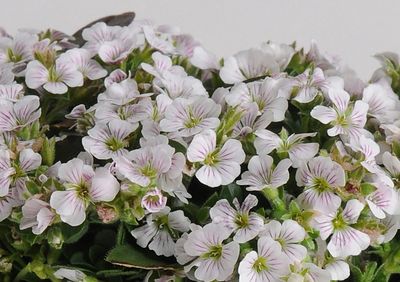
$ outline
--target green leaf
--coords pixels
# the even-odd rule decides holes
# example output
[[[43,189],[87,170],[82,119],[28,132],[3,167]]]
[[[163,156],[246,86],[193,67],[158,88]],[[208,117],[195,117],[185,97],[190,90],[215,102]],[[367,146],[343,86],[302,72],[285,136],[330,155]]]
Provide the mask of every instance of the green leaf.
[[[374,185],[367,183],[362,183],[361,186],[361,191],[362,195],[366,196],[370,194],[376,190],[376,187]]]
[[[202,224],[204,223],[208,220],[209,216],[209,212],[210,208],[208,207],[203,207],[199,209],[197,213],[197,220],[200,221],[198,222]]]
[[[70,226],[66,224],[62,224],[61,229],[62,235],[63,233],[64,243],[67,244],[71,244],[76,242],[84,236],[87,232],[89,228],[89,224],[87,220],[82,225],[74,227]]]
[[[27,190],[33,195],[38,194],[40,193],[41,189],[41,187],[34,182],[32,181],[27,181],[25,182]]]
[[[129,276],[133,276],[139,278],[145,275],[146,274],[142,272],[144,271],[139,270],[135,270],[125,271],[118,269],[113,269],[109,270],[103,270],[96,273],[97,276],[103,276],[107,278],[112,277]]]
[[[234,183],[231,183],[231,184],[224,186],[222,186],[222,189],[220,193],[220,199],[226,199],[230,202],[232,202],[234,198],[236,198],[240,201],[241,201],[243,197],[243,193],[242,188],[238,185]]]
[[[214,206],[217,201],[219,200],[218,193],[216,192],[214,193],[204,202],[203,207],[210,207]]]
[[[124,245],[117,246],[108,253],[106,260],[112,264],[131,268],[135,268],[153,270],[174,270],[180,267],[179,265],[170,263],[161,259],[163,258],[155,255],[140,248],[130,245],[126,244]]]
[[[363,274],[361,270],[356,266],[354,264],[350,264],[351,273],[352,279],[353,277],[352,281],[357,281],[361,282],[363,278]]]

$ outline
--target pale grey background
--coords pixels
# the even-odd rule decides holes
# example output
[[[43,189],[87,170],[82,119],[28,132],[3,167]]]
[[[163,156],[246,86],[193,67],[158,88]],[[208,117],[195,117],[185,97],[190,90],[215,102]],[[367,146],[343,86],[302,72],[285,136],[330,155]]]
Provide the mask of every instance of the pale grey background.
[[[400,38],[399,25],[400,1],[392,0],[291,0],[245,0],[89,0],[1,0],[0,17],[0,25],[11,33],[22,27],[41,29],[51,27],[70,33],[91,21],[103,16],[135,10],[138,18],[149,18],[160,24],[170,24],[178,26],[184,31],[192,34],[208,48],[221,56],[227,56],[241,49],[256,46],[263,41],[270,40],[286,43],[290,43],[295,40],[302,46],[308,47],[311,39],[315,39],[323,50],[340,56],[365,79],[369,78],[374,69],[378,66],[372,55],[381,51],[400,51]]]

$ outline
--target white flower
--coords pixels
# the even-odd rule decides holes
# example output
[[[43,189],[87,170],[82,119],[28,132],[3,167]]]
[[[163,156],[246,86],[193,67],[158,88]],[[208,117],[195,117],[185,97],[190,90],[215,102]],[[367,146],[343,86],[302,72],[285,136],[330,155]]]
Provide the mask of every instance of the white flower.
[[[221,111],[221,107],[209,98],[199,97],[199,98],[191,100],[179,98],[175,99],[167,108],[165,114],[165,118],[160,121],[160,130],[167,132],[178,132],[179,135],[183,137],[188,137],[199,133],[207,129],[214,129],[219,125],[219,121],[218,117]]]
[[[293,164],[293,167],[297,168],[303,163],[311,159],[318,153],[319,147],[319,143],[302,143],[303,139],[316,136],[316,133],[312,133],[292,134],[287,138],[287,131],[283,129],[281,137],[274,133],[268,130],[264,129],[260,129],[255,132],[256,138],[254,142],[254,145],[259,155],[264,154],[268,154],[275,150],[279,153],[288,153],[288,155]]]
[[[273,118],[273,113],[266,110],[263,114],[259,115],[258,108],[257,104],[255,102],[248,106],[247,110],[241,118],[240,120],[235,126],[232,132],[232,137],[245,137],[250,134],[260,129],[264,129],[272,122]]]
[[[187,153],[187,157],[190,162],[199,162],[203,165],[197,170],[196,175],[200,182],[211,187],[215,187],[232,183],[240,173],[240,164],[244,162],[245,158],[245,154],[241,144],[238,140],[230,139],[225,142],[221,148],[217,148],[216,143],[216,132],[209,130],[207,130],[195,136],[188,148]]]
[[[29,228],[32,228],[32,234],[38,235],[42,233],[52,222],[55,216],[48,203],[36,198],[32,198],[27,200],[22,208],[22,218],[20,224],[20,228],[21,230]]]
[[[323,71],[319,68],[315,68],[311,74],[311,69],[308,69],[303,73],[299,75],[295,78],[295,82],[294,85],[297,89],[296,96],[292,99],[301,103],[308,103],[314,100],[317,95],[321,89],[325,88],[327,85]]]
[[[107,89],[108,88],[114,83],[118,83],[128,78],[128,76],[124,71],[120,69],[117,69],[113,71],[104,79],[104,85]]]
[[[0,197],[0,222],[4,220],[10,216],[12,211],[13,207],[16,207],[22,205],[17,189],[10,189],[8,194],[6,196]]]
[[[172,54],[170,53],[175,53],[175,48],[173,44],[168,39],[170,38],[163,38],[162,33],[156,31],[152,26],[148,25],[144,25],[142,28],[147,42],[149,43],[149,45],[163,53]]]
[[[106,124],[104,123],[97,123],[92,129],[88,130],[87,134],[90,135],[82,138],[82,144],[86,151],[88,152],[98,159],[109,159],[127,155],[129,150],[125,149],[129,144],[127,138],[138,126],[138,124],[132,124],[128,122],[119,120],[112,120]]]
[[[324,267],[325,270],[329,271],[332,280],[341,281],[347,279],[350,275],[350,269],[349,264],[345,261],[340,259],[336,259],[326,264]]]
[[[222,226],[211,223],[200,229],[195,230],[189,234],[184,246],[184,249],[188,256],[197,257],[192,263],[185,267],[185,272],[189,271],[194,266],[198,266],[194,274],[196,278],[202,281],[210,282],[214,280],[221,281],[227,280],[233,273],[235,265],[239,256],[240,249],[238,243],[234,241],[227,243],[223,243],[229,236],[231,232]]]
[[[286,256],[282,252],[280,244],[268,237],[260,237],[257,243],[258,252],[254,251],[249,252],[240,263],[238,269],[240,282],[267,282],[284,281],[283,277],[289,273],[289,262]]]
[[[357,139],[354,139],[350,140],[350,146],[353,150],[357,152],[361,152],[363,154],[363,158],[361,162],[361,165],[370,172],[373,173],[383,173],[381,169],[377,164],[376,162],[376,158],[379,154],[380,153],[380,149],[379,145],[372,139],[364,137],[366,136],[361,136]]]
[[[362,203],[356,199],[348,201],[344,210],[330,213],[317,215],[314,219],[315,223],[315,227],[320,233],[321,239],[325,240],[332,234],[333,234],[329,241],[327,248],[330,253],[333,257],[340,257],[355,256],[360,254],[362,250],[366,249],[370,243],[370,239],[368,235],[350,226],[357,222],[359,216],[364,207]]]
[[[383,182],[378,180],[378,181],[371,183],[376,187],[375,191],[368,195],[367,195],[365,199],[371,211],[376,218],[382,219],[386,217],[386,214],[392,215],[399,211],[400,211],[399,206],[399,198],[398,194],[394,189]]]
[[[151,184],[151,180],[157,180],[163,173],[167,173],[171,167],[172,163],[172,157],[175,149],[165,144],[161,144],[156,146],[143,147],[129,152],[125,157],[123,156],[116,159],[116,168],[122,175],[132,182],[145,187]]]
[[[77,282],[81,282],[85,280],[86,276],[86,274],[79,270],[73,269],[63,268],[61,268],[54,272],[54,276],[59,279],[68,279],[68,281]]]
[[[237,181],[237,185],[246,185],[248,191],[260,191],[266,188],[271,189],[275,189],[287,183],[289,179],[289,172],[288,170],[291,165],[291,161],[289,159],[285,159],[279,162],[275,168],[273,168],[273,161],[272,157],[263,154],[259,156],[253,156],[250,160],[248,166],[248,170],[242,174],[241,179]]]
[[[281,44],[273,42],[267,41],[269,42],[265,42],[260,46],[263,51],[268,53],[272,55],[277,63],[279,64],[281,70],[284,70],[290,62],[291,59],[295,52],[294,48],[290,45],[286,44]]]
[[[27,86],[32,89],[36,89],[43,85],[44,89],[53,94],[63,94],[67,92],[69,87],[77,87],[83,85],[83,77],[82,73],[78,71],[76,67],[72,64],[63,62],[59,59],[57,59],[54,65],[47,69],[43,64],[36,60],[29,62],[26,69],[26,73],[25,77]]]
[[[134,124],[147,118],[146,108],[141,103],[135,104],[126,104],[121,106],[108,103],[98,103],[96,108],[95,115],[96,121],[104,122],[108,122],[112,120],[126,121],[132,124]]]
[[[248,49],[240,52],[231,57],[224,60],[224,64],[220,71],[220,77],[225,83],[232,84],[244,81],[249,79],[261,77],[266,75],[270,75],[279,72],[279,66],[275,59],[271,54],[266,52],[259,49]]]
[[[98,55],[103,62],[110,64],[117,64],[121,62],[127,58],[137,46],[137,40],[135,34],[131,32],[128,28],[124,27],[118,35],[118,38],[111,41],[104,42],[100,47],[98,51]]]
[[[305,262],[295,262],[295,263],[291,265],[291,272],[287,279],[287,282],[330,282],[331,280],[331,276],[329,271],[321,268],[314,264],[315,263]]]
[[[278,79],[266,77],[263,81],[258,81],[245,84],[244,83],[236,84],[225,97],[226,102],[231,106],[238,106],[247,110],[250,105],[255,102],[258,106],[258,109],[261,113],[266,112],[272,112],[273,116],[272,120],[276,122],[284,120],[286,111],[288,107],[287,99],[279,95],[280,85],[281,81]]]
[[[182,98],[190,98],[198,96],[209,96],[201,81],[191,76],[187,76],[186,73],[182,74],[183,73],[178,73],[178,74],[170,72],[165,72],[160,80],[160,85],[154,85],[153,87],[162,94],[164,94],[173,100],[179,97]]]
[[[330,124],[334,126],[327,131],[329,136],[346,135],[351,139],[357,139],[367,131],[363,129],[365,125],[367,118],[368,104],[362,101],[356,101],[353,106],[349,104],[350,100],[350,96],[345,90],[334,88],[330,88],[328,94],[330,99],[333,104],[331,107],[321,106],[316,106],[310,113],[312,117],[324,124]]]
[[[205,49],[201,46],[197,46],[193,49],[193,53],[190,59],[191,64],[201,69],[206,70],[216,70],[220,69],[220,64],[218,59],[216,55]]]
[[[302,261],[307,255],[307,249],[300,244],[306,237],[306,233],[303,227],[299,225],[296,221],[292,220],[285,220],[282,224],[276,220],[272,220],[267,224],[265,225],[265,229],[260,233],[260,237],[266,236],[271,238],[280,244],[283,252],[288,258],[291,263],[297,261]]]
[[[226,199],[219,200],[210,210],[210,217],[213,223],[217,224],[221,224],[229,230],[235,232],[233,239],[239,243],[244,243],[252,239],[257,236],[264,226],[264,219],[255,212],[250,212],[251,209],[257,205],[258,201],[254,195],[249,194],[245,199],[241,206],[236,198],[233,201],[234,207],[233,209]]]
[[[24,89],[22,85],[20,84],[12,83],[14,84],[9,84],[1,85],[0,83],[0,98],[8,101],[15,102],[20,99],[23,98],[24,94]]]
[[[297,186],[307,188],[303,193],[299,195],[298,199],[306,208],[310,208],[318,210],[332,212],[337,210],[341,202],[341,198],[334,193],[334,189],[338,187],[343,187],[345,184],[345,173],[342,167],[337,163],[333,161],[328,157],[319,156],[312,159],[307,163],[303,164],[296,172],[296,178]]]
[[[186,253],[184,248],[184,244],[186,243],[188,237],[188,233],[183,233],[180,238],[176,241],[174,253],[174,255],[176,259],[179,264],[184,265],[191,261],[192,261],[196,258],[195,256],[191,256]],[[202,227],[193,223],[191,223],[189,227],[191,231],[198,230],[202,228]]]
[[[0,110],[0,131],[11,131],[19,129],[24,127],[36,121],[40,117],[41,113],[39,97],[34,95],[28,95],[19,100],[14,104],[10,102],[1,105]]]
[[[9,63],[7,64],[0,64],[0,84],[11,84],[14,80],[14,76],[15,76],[12,70],[13,66],[13,65]]]
[[[60,62],[65,64],[69,64],[80,72],[81,72],[83,76],[91,80],[96,80],[104,77],[107,75],[107,71],[95,60],[91,59],[91,55],[89,51],[85,49],[80,48],[76,48],[66,51],[65,53],[61,54],[59,58]]]
[[[0,63],[11,63],[16,64],[32,60],[33,56],[33,45],[38,41],[38,37],[36,34],[32,34],[27,32],[20,32],[13,38],[6,36],[0,36]]]
[[[42,159],[40,154],[36,153],[31,149],[24,149],[20,152],[18,156],[18,160],[11,160],[10,152],[7,150],[0,149],[0,197],[5,196],[9,194],[9,190],[11,185],[21,188],[25,186],[24,184],[27,177],[28,172],[36,170],[41,164]]]
[[[384,80],[380,80],[379,82],[371,84],[366,87],[363,92],[362,101],[369,105],[368,112],[369,115],[376,118],[380,123],[392,123],[400,118],[400,103],[399,98],[393,91],[389,83]]]
[[[144,70],[152,75],[157,78],[162,78],[164,75],[164,73],[171,71],[172,65],[172,61],[170,57],[164,55],[159,52],[154,52],[152,55],[153,65],[152,65],[145,63],[141,63],[141,66]]]
[[[112,104],[121,106],[131,102],[139,98],[147,97],[153,94],[141,94],[138,89],[137,82],[133,79],[128,78],[119,82],[115,82],[110,85],[109,86],[104,93],[99,94],[98,98],[98,102],[110,103]]]
[[[156,188],[147,192],[143,197],[141,203],[142,207],[145,208],[148,212],[153,213],[158,212],[165,208],[167,200],[167,197],[163,196],[162,192],[157,188]]]
[[[64,164],[60,165],[58,172],[58,177],[66,189],[65,191],[56,191],[52,193],[50,200],[50,206],[60,215],[61,220],[72,226],[76,226],[82,224],[86,217],[86,209],[90,202],[108,202],[113,200],[120,190],[120,185],[108,169],[100,167],[94,171],[92,167],[84,164],[82,160],[75,158]]]
[[[146,218],[146,225],[142,226],[131,231],[132,236],[137,239],[137,244],[143,248],[149,247],[149,249],[154,251],[157,255],[170,256],[174,255],[175,242],[172,236],[176,236],[176,231],[183,232],[189,231],[190,220],[186,217],[184,215],[183,211],[179,210],[171,212],[169,207],[165,207],[161,212],[149,214]]]
[[[98,22],[90,27],[83,30],[82,35],[83,39],[87,41],[82,48],[88,49],[91,53],[93,55],[97,54],[102,45],[106,42],[112,41],[119,38],[119,34],[121,31],[121,26],[109,26],[102,22]]]
[[[386,227],[386,231],[381,236],[381,238],[379,238],[379,243],[386,243],[390,241],[395,237],[397,233],[400,228],[400,215],[396,215],[392,216],[388,215],[387,217],[380,222]]]

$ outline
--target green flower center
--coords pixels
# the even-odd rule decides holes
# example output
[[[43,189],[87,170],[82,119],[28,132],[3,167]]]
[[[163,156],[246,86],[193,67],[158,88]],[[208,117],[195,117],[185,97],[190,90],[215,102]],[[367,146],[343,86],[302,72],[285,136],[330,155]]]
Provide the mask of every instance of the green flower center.
[[[249,223],[249,218],[247,214],[243,214],[239,213],[236,216],[235,220],[235,224],[240,228],[244,228],[248,227]]]
[[[17,164],[16,163],[12,163],[12,167],[14,168],[15,172],[11,177],[13,182],[14,184],[16,180],[22,177],[26,176],[26,174],[24,170]]]
[[[339,214],[333,221],[332,223],[334,228],[334,230],[341,230],[348,226],[347,225],[341,214]]]
[[[68,189],[72,189],[76,191],[78,195],[79,198],[85,201],[89,199],[89,192],[90,184],[82,180],[81,181],[79,184],[71,183],[67,183],[63,185]]]
[[[148,165],[143,166],[140,171],[142,174],[143,175],[150,178],[153,178],[157,176],[157,170],[150,164],[146,164]]]
[[[209,251],[202,256],[204,258],[208,258],[212,259],[217,260],[222,256],[223,246],[220,244],[216,245],[214,245],[209,248]]]
[[[330,186],[326,179],[319,177],[317,177],[313,179],[313,185],[312,187],[320,193],[321,193],[330,189]]]
[[[58,82],[60,81],[60,77],[57,73],[54,65],[50,67],[48,71],[48,80],[51,82]]]
[[[8,48],[7,51],[7,56],[10,62],[18,62],[22,60],[22,55],[18,54],[15,54],[11,48]]]
[[[260,257],[262,256],[258,257],[256,261],[254,262],[253,267],[254,270],[259,273],[263,271],[264,271],[268,270],[267,261],[268,260],[264,257]]]
[[[108,148],[109,149],[114,152],[119,150],[127,146],[128,145],[126,141],[117,139],[118,138],[112,137],[105,142],[107,143],[105,143]]]
[[[161,216],[157,218],[155,222],[158,227],[158,229],[168,228],[168,216],[166,215],[162,216]]]
[[[204,162],[204,164],[211,166],[216,165],[214,164],[218,163],[218,151],[214,151],[214,152],[208,154],[205,159]]]
[[[202,118],[198,117],[196,117],[193,113],[191,109],[189,109],[188,112],[189,116],[188,120],[184,123],[184,126],[187,128],[193,128],[200,124],[202,120]]]

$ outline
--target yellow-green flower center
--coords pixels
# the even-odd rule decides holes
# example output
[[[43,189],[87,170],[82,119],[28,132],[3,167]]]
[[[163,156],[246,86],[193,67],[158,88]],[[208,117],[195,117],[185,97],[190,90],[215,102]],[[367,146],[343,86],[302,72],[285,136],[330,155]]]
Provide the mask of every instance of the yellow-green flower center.
[[[54,65],[50,67],[48,71],[48,81],[53,82],[60,82],[60,76],[57,74],[55,66]]]
[[[109,149],[114,152],[119,150],[127,146],[128,145],[126,141],[117,139],[118,138],[112,137],[111,137],[105,143],[108,148]]]
[[[245,228],[249,226],[249,218],[248,214],[244,214],[238,213],[236,216],[235,220],[235,224],[240,228]]]
[[[150,164],[146,164],[148,165],[143,166],[140,171],[142,174],[143,175],[150,178],[153,178],[157,176],[157,170]]]
[[[7,51],[7,55],[8,59],[10,62],[14,62],[14,63],[18,62],[22,60],[22,55],[14,53],[12,49],[10,48],[8,48]]]
[[[332,223],[334,228],[334,230],[341,230],[348,226],[347,225],[341,214],[338,214],[336,218],[334,219]]]
[[[214,151],[214,152],[208,154],[205,159],[204,162],[204,164],[211,166],[216,165],[214,164],[218,163],[218,151]]]
[[[313,183],[312,187],[316,190],[321,193],[326,191],[330,189],[330,186],[326,179],[319,177],[317,177],[313,179]]]
[[[264,257],[260,256],[260,258],[259,256],[255,262],[254,261],[253,268],[257,273],[268,270],[267,261],[268,260]]]
[[[203,118],[197,117],[193,114],[193,111],[189,108],[188,112],[189,116],[189,117],[184,124],[185,127],[188,128],[193,128],[200,124]]]
[[[220,244],[216,245],[214,245],[210,247],[208,252],[202,255],[204,256],[201,257],[205,258],[209,258],[217,260],[218,259],[222,256],[223,246]]]

